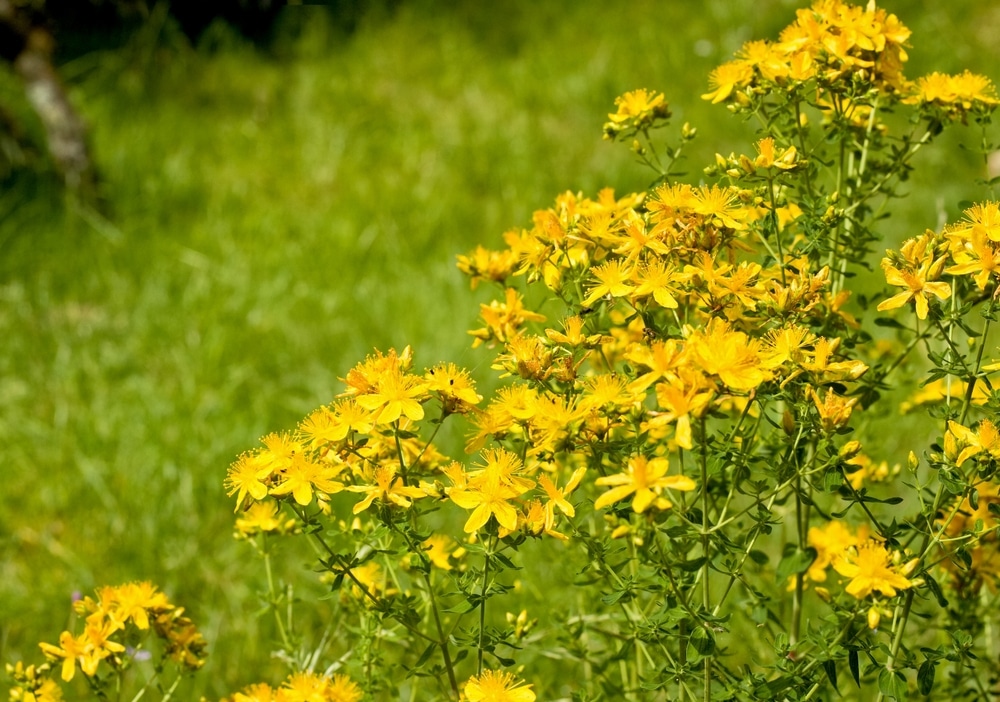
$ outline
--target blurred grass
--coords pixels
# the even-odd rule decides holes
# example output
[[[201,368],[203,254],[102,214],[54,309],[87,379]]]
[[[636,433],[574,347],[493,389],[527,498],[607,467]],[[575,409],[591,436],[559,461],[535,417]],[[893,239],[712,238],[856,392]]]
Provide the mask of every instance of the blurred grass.
[[[155,580],[203,626],[213,653],[192,694],[221,695],[268,673],[271,629],[253,617],[262,580],[251,550],[231,540],[232,508],[220,485],[229,461],[268,431],[288,427],[339,391],[338,377],[373,348],[414,344],[418,366],[451,359],[486,374],[490,356],[469,350],[467,333],[489,291],[470,294],[452,261],[478,243],[497,246],[502,230],[530,222],[530,213],[567,188],[591,194],[609,183],[620,192],[644,188],[649,178],[625,149],[602,142],[599,131],[616,95],[638,86],[665,91],[678,125],[689,120],[701,133],[689,163],[693,178],[715,152],[748,151],[753,129],[700,100],[708,72],[747,39],[775,36],[799,4],[776,0],[760,3],[596,3],[550,2],[465,3],[445,14],[429,3],[409,2],[394,12],[374,11],[347,37],[313,7],[289,11],[272,52],[260,52],[220,25],[194,49],[155,15],[141,37],[122,50],[84,55],[63,67],[74,98],[90,124],[109,214],[102,218],[65,200],[45,173],[12,181],[0,195],[0,467],[0,658],[35,660],[38,640],[54,641],[65,624],[71,592],[137,578]],[[909,75],[969,68],[998,79],[993,38],[1000,27],[1000,10],[965,0],[953,4],[890,3],[914,32]],[[975,157],[957,146],[979,140],[973,130],[959,131],[922,155],[905,214],[886,223],[890,242],[959,215],[958,201],[982,197]],[[11,75],[0,74],[0,100],[41,137]],[[304,556],[288,558],[287,569],[300,570]]]

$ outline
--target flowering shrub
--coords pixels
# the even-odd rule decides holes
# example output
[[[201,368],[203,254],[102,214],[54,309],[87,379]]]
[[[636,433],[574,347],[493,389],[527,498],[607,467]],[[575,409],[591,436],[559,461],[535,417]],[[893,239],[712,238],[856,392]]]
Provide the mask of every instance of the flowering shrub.
[[[665,145],[656,135],[672,116],[663,95],[640,89],[619,97],[604,137],[625,142],[656,175],[647,193],[562,194],[526,228],[506,232],[502,250],[479,247],[458,260],[473,285],[496,284],[499,298],[483,306],[472,344],[496,350],[493,367],[505,381],[488,401],[480,396],[468,371],[446,362],[419,371],[410,348],[376,352],[346,373],[344,393],[290,430],[269,434],[232,464],[224,484],[235,501],[237,535],[254,545],[265,563],[283,656],[294,669],[278,688],[259,681],[230,697],[235,702],[388,699],[460,699],[472,702],[528,702],[537,699],[612,700],[906,698],[984,699],[1000,693],[994,598],[1000,581],[997,396],[989,379],[1000,363],[987,354],[1000,273],[1000,202],[970,205],[959,222],[911,237],[881,260],[887,294],[851,295],[883,238],[880,229],[919,150],[956,122],[985,129],[998,99],[988,79],[971,73],[905,78],[907,27],[885,10],[822,0],[798,14],[776,41],[752,41],[710,75],[706,99],[760,125],[753,152],[718,156],[697,185],[679,180],[674,167],[697,132],[687,124]],[[337,622],[329,641],[310,651],[297,636],[286,592],[271,576],[271,556],[291,537],[314,545],[319,576],[334,593]],[[71,677],[76,665],[100,688],[99,663],[123,669],[122,649],[92,633],[41,647]],[[60,699],[46,668],[16,667],[13,700]],[[924,412],[931,431],[898,439],[907,455],[897,457],[875,419]],[[433,444],[444,423],[465,422],[467,459],[447,458]],[[913,376],[921,388],[900,407],[899,391]],[[107,635],[125,621],[108,614]]]

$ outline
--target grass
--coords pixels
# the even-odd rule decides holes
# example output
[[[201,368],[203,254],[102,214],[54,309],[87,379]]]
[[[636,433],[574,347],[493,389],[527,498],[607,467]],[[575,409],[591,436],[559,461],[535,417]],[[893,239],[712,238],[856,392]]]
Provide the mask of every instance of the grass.
[[[490,355],[470,350],[466,334],[489,290],[471,294],[453,265],[454,256],[522,224],[563,189],[593,192],[610,183],[620,192],[646,187],[649,177],[625,150],[600,140],[600,127],[616,95],[640,85],[665,91],[679,125],[688,120],[702,133],[689,162],[693,174],[717,152],[748,151],[753,130],[699,99],[708,71],[749,38],[772,36],[791,19],[794,3],[633,3],[627,11],[611,3],[560,2],[541,5],[509,1],[487,8],[468,2],[445,16],[418,2],[371,16],[349,37],[317,16],[288,16],[272,53],[258,51],[217,26],[199,49],[189,48],[170,24],[151,22],[143,38],[117,51],[85,55],[64,66],[74,99],[90,124],[108,212],[103,218],[62,198],[46,175],[9,178],[0,197],[0,466],[0,659],[37,659],[36,641],[54,641],[66,623],[70,593],[136,578],[156,581],[202,625],[213,650],[189,697],[219,696],[250,682],[247,672],[277,680],[282,666],[269,659],[271,627],[253,616],[263,580],[250,549],[232,541],[232,505],[220,486],[228,463],[267,431],[288,427],[340,391],[338,377],[373,348],[414,344],[418,365],[453,359],[486,378]],[[891,5],[914,31],[910,76],[933,69],[995,71],[997,10],[973,2],[930,8],[911,2]],[[959,215],[958,201],[983,196],[973,183],[977,159],[956,145],[978,139],[971,129],[923,155],[926,178],[913,179],[906,217],[888,223],[886,237],[895,240]],[[0,97],[39,136],[11,74],[2,74]],[[306,555],[287,561],[287,572],[298,573]]]

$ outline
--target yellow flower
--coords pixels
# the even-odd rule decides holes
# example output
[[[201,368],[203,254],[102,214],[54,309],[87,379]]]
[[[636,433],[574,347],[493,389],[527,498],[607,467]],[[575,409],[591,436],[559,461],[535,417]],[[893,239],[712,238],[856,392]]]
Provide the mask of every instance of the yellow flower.
[[[656,394],[658,405],[667,411],[655,415],[650,424],[656,426],[675,422],[675,440],[678,446],[689,450],[693,448],[691,425],[690,421],[692,416],[699,417],[703,415],[715,393],[711,384],[707,383],[703,377],[695,373],[685,373],[683,378],[676,377],[656,385]]]
[[[545,530],[551,530],[555,521],[555,512],[557,508],[570,518],[575,517],[575,508],[566,498],[574,491],[581,481],[586,471],[586,467],[581,467],[574,472],[564,488],[559,488],[551,479],[544,475],[539,477],[539,485],[545,492],[548,499],[544,506],[545,516]]]
[[[509,501],[518,497],[534,487],[534,482],[518,475],[523,466],[516,455],[503,449],[485,451],[486,464],[482,470],[468,474],[465,485],[461,487],[457,485],[448,490],[449,498],[462,508],[473,510],[464,527],[465,533],[472,533],[480,529],[493,517],[501,527],[509,532],[517,529],[518,511]]]
[[[363,698],[363,693],[359,686],[346,675],[336,675],[332,678],[309,672],[292,673],[282,687],[279,692],[281,702],[358,702]]]
[[[62,659],[61,678],[67,682],[73,679],[77,661],[81,662],[81,666],[87,676],[94,676],[99,660],[91,656],[92,650],[86,637],[75,638],[68,630],[60,633],[59,646],[41,642],[39,645],[43,653],[50,659]]]
[[[469,254],[457,256],[459,270],[471,278],[471,288],[475,290],[481,280],[502,283],[513,274],[518,262],[518,255],[514,250],[496,251],[488,250],[481,246],[477,246],[475,250]]]
[[[349,371],[344,381],[347,386],[346,391],[341,395],[359,395],[375,392],[381,379],[390,374],[402,374],[408,372],[412,365],[412,350],[408,345],[400,354],[393,348],[386,355],[377,350]]]
[[[391,504],[401,507],[409,507],[414,499],[425,497],[426,493],[418,487],[406,486],[401,477],[396,477],[396,466],[391,464],[377,466],[369,478],[374,481],[374,485],[354,485],[346,487],[347,491],[366,493],[365,498],[356,504],[352,510],[355,515],[369,508],[376,497],[384,504]]]
[[[278,504],[273,501],[253,503],[236,522],[236,527],[241,535],[247,537],[262,533],[278,532],[283,533],[288,531],[293,527],[295,522],[291,519],[283,520],[279,518]]]
[[[750,84],[753,78],[753,68],[745,60],[734,60],[723,64],[712,70],[709,77],[710,92],[700,96],[706,100],[710,100],[713,104],[721,102],[729,98],[736,89],[744,87]]]
[[[172,608],[165,594],[159,591],[156,586],[149,582],[130,583],[114,588],[103,588],[98,591],[102,606],[107,612],[110,620],[122,628],[127,621],[132,620],[139,629],[144,630],[149,628],[148,612],[163,612]]]
[[[505,353],[498,355],[493,369],[507,371],[500,377],[506,377],[513,375],[526,379],[543,381],[547,379],[552,369],[552,351],[545,343],[542,337],[534,335],[527,335],[518,333],[509,338],[505,345]]]
[[[267,494],[268,490],[267,485],[262,481],[272,474],[269,466],[265,465],[258,452],[248,452],[241,455],[230,467],[225,482],[225,487],[228,488],[227,495],[237,494],[236,506],[234,511],[239,511],[248,496],[255,500],[262,500]]]
[[[799,165],[796,147],[791,145],[783,149],[776,149],[774,139],[770,136],[758,141],[755,145],[759,155],[752,161],[755,168],[764,169],[777,168],[781,170],[793,170]]]
[[[651,296],[659,306],[669,309],[675,309],[679,306],[675,297],[679,292],[674,284],[679,281],[677,271],[670,269],[661,259],[655,259],[637,267],[633,272],[633,278],[637,285],[632,294],[632,298],[636,300]]]
[[[868,528],[862,528],[857,535],[852,533],[845,523],[838,521],[832,521],[821,527],[811,527],[808,532],[807,539],[808,545],[816,550],[817,554],[815,559],[807,571],[807,577],[814,582],[825,582],[827,578],[827,570],[833,563],[844,555],[850,548],[862,545],[868,538]]]
[[[481,304],[480,309],[481,318],[487,323],[485,328],[470,331],[469,334],[475,337],[474,347],[486,342],[498,341],[502,343],[515,334],[527,321],[545,321],[545,317],[524,307],[522,296],[513,288],[506,288],[504,303],[494,301],[488,304]]]
[[[945,229],[945,233],[949,238],[956,237],[968,239],[976,228],[982,229],[988,238],[993,241],[1000,242],[1000,202],[994,201],[987,201],[975,204],[963,212],[964,218],[960,222],[950,225]]]
[[[713,317],[704,329],[689,331],[686,350],[690,353],[691,360],[706,373],[710,375],[717,375],[726,385],[735,390],[750,390],[771,378],[771,372],[764,367],[760,354],[760,342],[756,339],[751,339],[742,332],[732,330],[725,321]]]
[[[937,257],[937,235],[929,231],[924,235],[906,240],[900,250],[901,260],[894,260],[890,257],[883,258],[882,265],[887,283],[907,289],[880,303],[877,307],[878,312],[901,307],[912,299],[915,303],[918,319],[926,319],[928,312],[928,296],[933,295],[943,300],[951,297],[951,288],[948,283],[939,281],[935,282],[942,272],[946,261],[946,256]]]
[[[435,566],[444,570],[451,570],[453,567],[451,563],[451,558],[459,558],[465,553],[465,549],[458,546],[456,542],[449,536],[442,534],[434,534],[424,541],[422,546],[432,564]]]
[[[471,677],[465,684],[463,691],[464,699],[470,702],[532,702],[536,701],[536,695],[531,689],[532,685],[524,683],[509,672],[502,671],[484,670],[481,674]]]
[[[600,509],[633,495],[632,508],[636,513],[642,513],[655,501],[658,509],[668,509],[671,505],[670,501],[659,498],[663,489],[674,489],[684,491],[694,490],[696,486],[693,480],[686,476],[680,475],[666,476],[670,461],[665,458],[648,459],[644,456],[638,455],[629,458],[625,472],[598,478],[595,483],[600,486],[614,486],[595,500],[595,509]]]
[[[857,404],[858,398],[847,398],[837,394],[829,387],[825,397],[822,401],[815,390],[810,386],[808,391],[818,411],[822,429],[827,433],[831,433],[846,425],[850,418],[853,408]]]
[[[591,287],[590,294],[583,300],[582,304],[588,306],[606,296],[613,298],[629,295],[636,287],[630,282],[631,271],[623,267],[623,262],[616,260],[611,260],[599,266],[592,268],[591,272],[598,282]]]
[[[917,564],[916,558],[904,565],[894,563],[893,555],[876,539],[871,540],[843,555],[834,562],[834,569],[842,575],[851,579],[845,590],[849,594],[858,599],[863,599],[873,592],[877,592],[889,597],[895,596],[898,590],[908,589],[915,584],[905,577]]]
[[[716,226],[721,226],[736,230],[743,230],[747,228],[745,220],[751,216],[751,212],[739,204],[739,189],[713,185],[700,187],[694,191],[695,199],[693,210],[696,214],[701,215]]]
[[[605,338],[602,334],[586,335],[583,331],[584,320],[578,316],[572,316],[565,319],[563,326],[563,332],[559,332],[553,329],[546,329],[545,334],[553,342],[573,347],[584,347],[591,348],[601,343]]]
[[[956,242],[953,246],[951,254],[957,264],[944,270],[951,275],[962,275],[974,273],[973,279],[980,290],[984,290],[989,280],[995,272],[1000,271],[1000,258],[993,242],[988,236],[986,229],[980,225],[972,228],[971,238],[965,242]]]
[[[339,474],[339,469],[326,464],[315,463],[305,455],[299,453],[294,456],[286,469],[281,476],[281,481],[277,486],[270,489],[270,494],[277,496],[291,494],[299,505],[308,506],[311,502],[315,491],[321,500],[344,489],[344,484],[333,479]]]
[[[9,699],[13,702],[63,702],[62,691],[58,684],[47,676],[49,667],[47,663],[37,667],[33,665],[25,666],[21,661],[15,665],[7,664],[6,671],[13,678],[15,685],[9,690]]]
[[[984,452],[994,459],[1000,458],[1000,433],[995,424],[988,419],[983,419],[974,431],[954,421],[948,421],[948,431],[946,437],[946,446],[950,435],[962,450],[954,459],[956,466],[961,466],[967,459]]]
[[[234,695],[231,702],[276,702],[275,697],[275,691],[267,683],[257,683],[249,686],[242,691]]]
[[[332,435],[333,440],[339,441],[345,438],[352,432],[367,434],[372,430],[374,424],[373,413],[361,406],[355,398],[344,398],[335,402],[331,409],[334,414],[334,423],[336,430]]]
[[[463,414],[469,412],[476,405],[482,401],[482,397],[475,392],[475,385],[467,371],[459,368],[454,363],[441,363],[428,370],[424,377],[429,391],[438,393],[442,399],[446,412]]]
[[[418,421],[425,416],[421,401],[427,397],[427,385],[421,378],[398,371],[394,372],[390,371],[378,379],[372,392],[357,396],[357,403],[362,407],[372,412],[374,421],[378,424],[390,424],[397,421],[403,416],[413,421]]]
[[[645,89],[639,89],[625,93],[617,98],[614,102],[618,109],[615,113],[607,115],[610,121],[619,124],[632,120],[636,121],[648,114],[652,114],[658,109],[662,109],[666,105],[663,93],[651,93]]]

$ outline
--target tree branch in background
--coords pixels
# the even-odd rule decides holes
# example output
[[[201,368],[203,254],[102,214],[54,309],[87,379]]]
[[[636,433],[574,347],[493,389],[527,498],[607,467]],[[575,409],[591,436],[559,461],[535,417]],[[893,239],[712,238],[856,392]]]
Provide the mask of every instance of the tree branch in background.
[[[4,51],[4,58],[11,62],[16,73],[24,83],[26,95],[44,128],[49,152],[67,187],[75,191],[90,192],[96,184],[96,177],[87,144],[87,129],[72,104],[52,62],[55,41],[41,14],[9,0],[0,0],[0,27],[5,35],[12,36],[16,40],[15,51]]]

